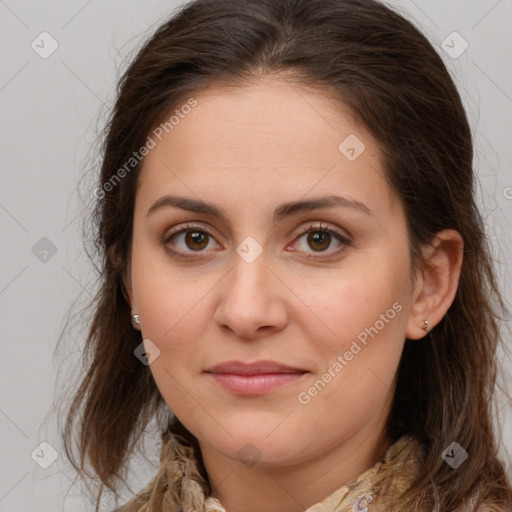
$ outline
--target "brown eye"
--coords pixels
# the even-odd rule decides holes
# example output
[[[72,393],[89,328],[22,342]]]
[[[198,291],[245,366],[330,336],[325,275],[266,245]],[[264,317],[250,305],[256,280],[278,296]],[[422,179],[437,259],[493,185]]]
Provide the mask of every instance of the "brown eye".
[[[208,245],[212,237],[210,234],[204,231],[195,229],[186,229],[186,228],[174,233],[166,239],[166,244],[171,242],[173,246],[177,247],[179,251],[188,252],[188,251],[199,252],[205,249]]]
[[[185,225],[180,229],[176,229],[165,238],[164,243],[166,250],[176,256],[182,258],[193,258],[207,252],[211,242],[213,246],[209,249],[220,247],[211,233],[200,226],[190,225]],[[346,247],[352,245],[351,241],[346,237],[335,229],[316,225],[310,225],[299,234],[296,244],[299,247],[292,249],[306,253],[307,257],[316,257],[311,255],[311,252],[328,256],[332,255],[336,255]],[[330,250],[328,249],[337,241],[338,247]],[[305,239],[304,243],[301,239]]]
[[[298,246],[296,250],[311,254],[311,251],[315,253],[324,253],[327,255],[336,255],[346,247],[352,245],[350,240],[341,233],[334,229],[330,229],[321,225],[313,224],[304,229],[299,235],[297,244]],[[329,250],[334,241],[338,241],[338,247],[331,250]],[[301,242],[302,237],[305,241]]]
[[[209,235],[207,233],[199,231],[186,231],[184,240],[187,247],[193,250],[201,250],[205,248],[208,244],[208,239]]]
[[[212,234],[201,226],[191,224],[187,224],[172,230],[169,234],[165,236],[163,242],[166,250],[175,256],[183,258],[193,258],[200,255],[205,252],[209,245],[214,248],[219,246]]]
[[[310,246],[311,247],[316,250],[322,251],[326,249],[330,246],[331,240],[331,234],[327,232],[323,231],[314,231],[309,233],[307,237],[307,241]]]

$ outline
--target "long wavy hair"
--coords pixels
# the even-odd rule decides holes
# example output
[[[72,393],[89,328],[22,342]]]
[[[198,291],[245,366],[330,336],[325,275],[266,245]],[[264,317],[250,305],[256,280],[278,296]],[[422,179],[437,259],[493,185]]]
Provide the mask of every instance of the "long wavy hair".
[[[99,284],[97,293],[89,305],[91,321],[84,349],[84,374],[80,376],[62,427],[67,456],[83,479],[95,478],[101,487],[97,505],[104,490],[117,491],[138,441],[150,421],[156,419],[163,440],[171,431],[182,436],[193,447],[199,472],[206,478],[197,441],[166,408],[149,369],[134,356],[134,350],[141,342],[140,333],[131,327],[130,308],[124,285],[130,255],[136,185],[142,163],[138,162],[114,182],[114,176],[147,141],[149,133],[176,108],[206,87],[217,84],[250,85],[254,77],[284,73],[292,86],[311,88],[321,94],[330,93],[347,107],[379,143],[387,180],[405,206],[412,261],[416,267],[422,264],[420,249],[440,230],[455,229],[463,236],[464,252],[459,286],[453,304],[429,336],[422,342],[406,340],[398,371],[397,386],[386,429],[394,441],[408,433],[425,448],[426,458],[416,481],[403,497],[408,512],[424,509],[450,511],[463,506],[468,496],[473,495],[496,511],[512,504],[512,491],[498,453],[500,438],[492,428],[496,410],[493,398],[498,375],[497,348],[502,341],[499,323],[508,312],[499,291],[489,243],[476,202],[472,135],[459,93],[443,61],[426,37],[409,21],[389,7],[375,0],[196,0],[180,6],[146,41],[120,78],[115,105],[104,132],[97,198],[91,215]],[[455,440],[471,455],[456,471],[444,462],[440,454]]]

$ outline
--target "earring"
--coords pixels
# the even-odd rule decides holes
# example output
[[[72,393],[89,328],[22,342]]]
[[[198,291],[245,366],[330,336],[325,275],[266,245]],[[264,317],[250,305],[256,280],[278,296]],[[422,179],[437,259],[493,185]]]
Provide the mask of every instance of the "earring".
[[[432,332],[431,331],[431,329],[429,327],[429,322],[428,320],[424,320],[424,330],[428,333]]]
[[[132,315],[131,320],[131,322],[134,327],[141,324],[140,320],[139,315]]]

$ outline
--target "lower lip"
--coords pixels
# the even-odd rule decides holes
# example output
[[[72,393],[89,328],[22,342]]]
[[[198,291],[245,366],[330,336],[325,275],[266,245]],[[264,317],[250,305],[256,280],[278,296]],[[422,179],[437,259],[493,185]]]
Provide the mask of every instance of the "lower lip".
[[[209,373],[221,386],[234,393],[249,395],[255,395],[267,393],[289,383],[295,382],[305,375],[305,372],[289,372],[285,373],[272,373],[252,375],[229,374],[223,373]]]

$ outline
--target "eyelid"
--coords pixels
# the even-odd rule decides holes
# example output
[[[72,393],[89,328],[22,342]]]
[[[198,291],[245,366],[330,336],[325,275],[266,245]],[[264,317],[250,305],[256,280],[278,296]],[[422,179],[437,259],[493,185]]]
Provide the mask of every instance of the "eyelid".
[[[176,234],[180,233],[184,231],[193,231],[193,230],[207,233],[210,236],[214,237],[217,236],[213,234],[211,228],[207,227],[206,228],[198,224],[188,223],[183,224],[174,227],[164,235],[164,242],[167,242],[170,238],[172,236]]]
[[[340,237],[340,239],[346,243],[351,243],[352,238],[350,234],[346,231],[342,231],[338,228],[332,225],[326,224],[319,221],[312,221],[305,226],[299,229],[295,236],[298,237],[302,236],[302,235],[311,231],[321,231],[333,233]]]

